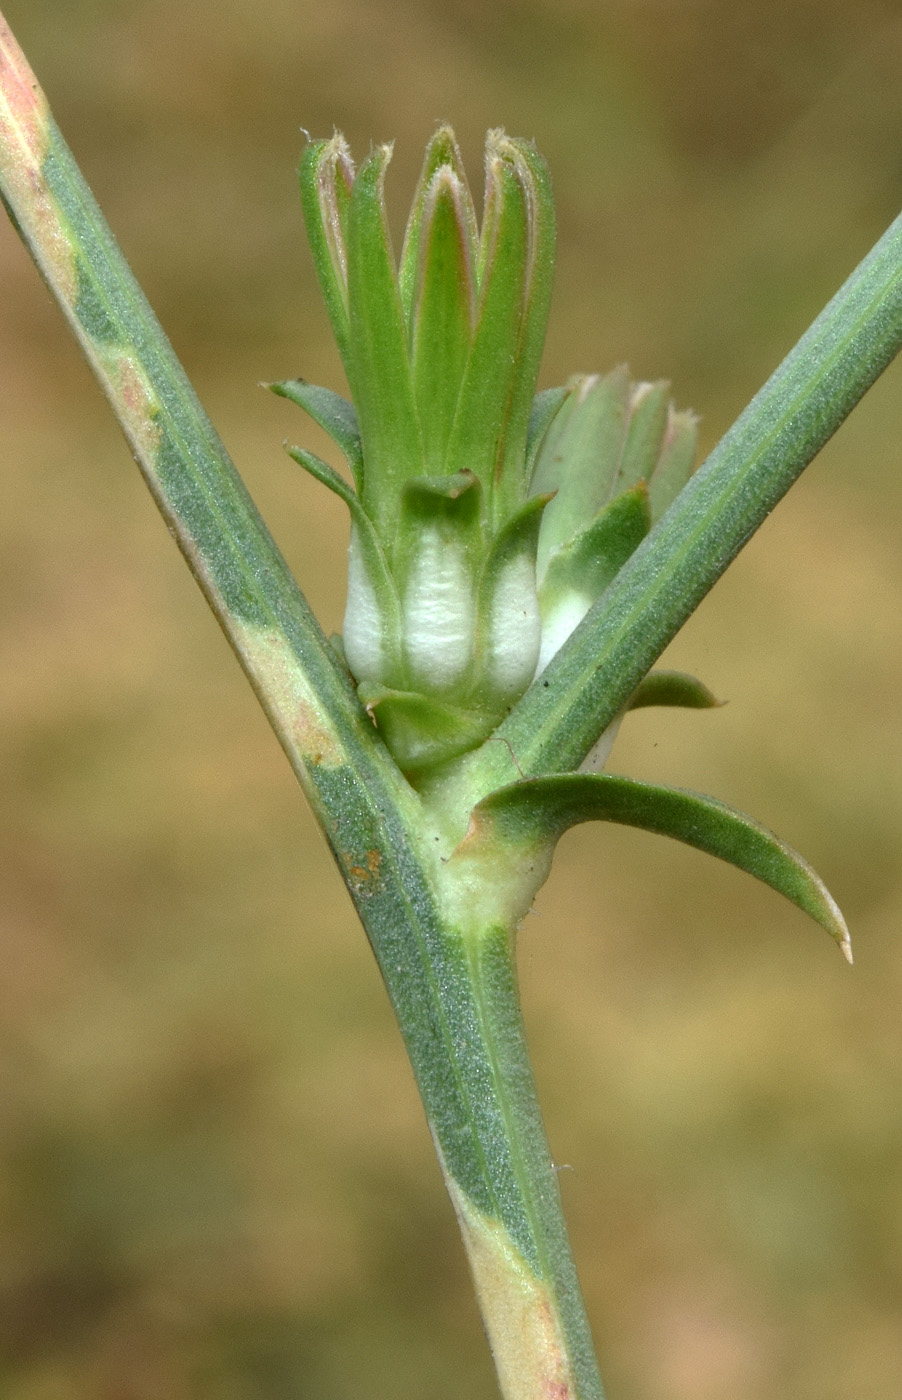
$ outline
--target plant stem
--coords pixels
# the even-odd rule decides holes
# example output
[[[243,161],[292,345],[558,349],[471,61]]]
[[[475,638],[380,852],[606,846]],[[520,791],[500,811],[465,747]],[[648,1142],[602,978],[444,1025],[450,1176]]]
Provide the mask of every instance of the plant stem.
[[[325,832],[378,959],[405,1040],[479,1283],[480,1298],[508,1400],[597,1400],[602,1394],[523,1039],[508,928],[475,935],[450,926],[441,909],[439,849],[446,856],[463,832],[439,831],[387,753],[260,517],[122,255],[55,124],[32,72],[0,14],[0,190],[11,216],[68,321],[114,410],[153,495],[260,700]]]
[[[480,932],[470,948],[472,983],[490,1067],[492,1088],[502,1114],[505,1140],[526,1220],[533,1259],[515,1259],[511,1242],[503,1239],[496,1225],[469,1217],[451,1185],[504,1395],[530,1400],[537,1396],[601,1399],[603,1394],[585,1309],[566,1231],[557,1176],[547,1143],[524,1034],[511,938],[504,929]],[[519,1326],[510,1325],[519,1310]]]

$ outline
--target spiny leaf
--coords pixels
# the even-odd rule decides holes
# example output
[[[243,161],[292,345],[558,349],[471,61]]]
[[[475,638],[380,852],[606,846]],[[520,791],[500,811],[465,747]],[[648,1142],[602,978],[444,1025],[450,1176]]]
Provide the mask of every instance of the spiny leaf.
[[[716,856],[755,876],[805,911],[832,935],[849,961],[852,956],[848,931],[839,908],[817,875],[804,859],[765,827],[715,799],[685,790],[668,788],[610,775],[569,774],[524,780],[497,791],[476,806],[467,840],[479,839],[480,834],[523,852],[547,850],[572,825],[593,820],[612,821],[665,835]]]

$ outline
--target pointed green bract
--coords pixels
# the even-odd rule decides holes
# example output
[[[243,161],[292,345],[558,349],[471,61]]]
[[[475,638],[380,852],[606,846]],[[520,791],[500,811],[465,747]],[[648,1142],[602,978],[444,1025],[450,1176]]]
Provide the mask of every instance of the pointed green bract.
[[[651,523],[648,497],[644,485],[640,484],[622,495],[601,510],[594,520],[551,554],[546,560],[543,573],[541,554],[539,558],[539,601],[542,620],[542,654],[539,667],[540,672],[607,587],[647,533]]]
[[[523,307],[516,353],[517,372],[514,378],[504,442],[504,456],[496,485],[497,512],[499,517],[513,508],[526,492],[528,481],[526,450],[535,390],[551,302],[556,235],[554,207],[550,176],[546,163],[531,142],[510,138],[499,132],[497,136],[497,149],[515,168],[527,204],[527,242],[524,274]]]
[[[668,410],[666,431],[659,458],[649,482],[649,491],[654,521],[661,517],[686,484],[694,469],[698,440],[697,419],[690,411],[677,412],[671,404]]]
[[[361,507],[353,489],[345,479],[330,465],[309,450],[299,447],[286,444],[286,451],[292,459],[319,482],[324,485],[348,505],[352,512],[359,512]]]
[[[446,469],[448,441],[458,402],[460,386],[468,356],[473,325],[475,294],[475,270],[465,205],[469,197],[451,166],[441,166],[430,183],[424,202],[410,336],[414,392],[422,430],[425,468],[428,473],[443,473]]]
[[[666,381],[633,384],[630,396],[628,427],[619,465],[612,486],[612,495],[616,495],[643,480],[647,486],[658,468],[659,456],[667,428],[670,384]]]
[[[543,561],[539,561],[541,576],[541,595],[554,597],[563,590],[578,589],[589,597],[592,603],[597,599],[648,532],[651,522],[648,494],[643,484],[639,484],[609,503],[586,525]]]
[[[608,775],[567,775],[524,780],[494,793],[475,807],[469,840],[485,839],[518,850],[521,857],[554,843],[570,826],[589,821],[612,821],[670,837],[715,856],[758,878],[802,909],[831,934],[848,959],[851,955],[848,931],[838,907],[818,876],[803,858],[762,825],[713,798],[680,789],[673,789]]]
[[[492,715],[437,700],[419,693],[399,691],[378,685],[363,683],[359,689],[360,699],[374,719],[399,768],[411,782],[416,783],[425,774],[451,761],[478,745],[488,737],[497,722]]]
[[[568,389],[565,385],[541,391],[535,395],[528,420],[525,459],[525,471],[527,480],[531,479],[536,458],[542,446],[551,424],[568,395]]]
[[[332,139],[311,142],[302,155],[299,177],[303,214],[314,263],[337,343],[347,373],[350,361],[350,332],[348,308],[348,275],[346,245],[347,220],[354,169],[346,143],[338,133]]]
[[[582,529],[611,498],[628,422],[630,385],[627,368],[621,367],[606,376],[581,376],[572,384],[568,399],[553,422],[535,464],[531,486],[535,493],[556,492],[556,497],[546,514],[539,551],[540,572],[549,554]]]
[[[427,195],[435,175],[440,168],[447,167],[455,174],[464,192],[463,209],[467,226],[467,238],[470,260],[475,269],[478,240],[476,216],[457,142],[452,129],[443,124],[436,131],[427,146],[406,229],[399,266],[399,289],[406,322],[410,325],[413,315],[424,211]]]
[[[363,164],[352,187],[347,226],[348,298],[351,347],[349,379],[359,422],[365,462],[363,504],[383,532],[393,527],[397,495],[407,480],[424,472],[422,439],[414,397],[407,343],[384,206],[383,183],[392,148],[383,146],[375,149]]]
[[[528,241],[528,199],[510,162],[493,152],[487,154],[486,201],[478,263],[478,286],[475,330],[467,360],[448,449],[448,466],[452,469],[470,469],[480,476],[486,488],[492,516],[497,519],[493,499],[498,488],[518,366],[517,354],[524,303],[524,286]]]
[[[539,546],[540,575],[550,554],[571,538],[605,504],[642,481],[648,490],[652,522],[659,517],[692,474],[696,448],[696,421],[693,414],[676,412],[669,402],[667,382],[631,384],[625,365],[604,376],[577,376],[568,384],[561,407],[553,414],[538,449],[531,475],[532,492],[556,492],[556,499],[547,513]]]
[[[535,675],[541,643],[541,621],[536,585],[536,554],[538,534],[548,498],[536,497],[528,501],[506,523],[496,537],[488,554],[479,581],[475,687],[472,694],[475,701],[483,691],[493,696],[495,706],[501,713],[522,694]]]
[[[287,450],[290,456],[311,475],[335,494],[348,506],[352,523],[349,557],[348,595],[350,618],[347,609],[341,657],[360,681],[380,675],[399,681],[403,673],[401,611],[396,588],[375,529],[352,488],[331,466],[306,449],[288,446]]]
[[[458,699],[468,690],[472,674],[476,608],[476,591],[472,560],[481,553],[481,484],[472,473],[460,473],[453,477],[412,481],[405,490],[393,570],[401,596],[403,645],[408,688],[443,699]]]

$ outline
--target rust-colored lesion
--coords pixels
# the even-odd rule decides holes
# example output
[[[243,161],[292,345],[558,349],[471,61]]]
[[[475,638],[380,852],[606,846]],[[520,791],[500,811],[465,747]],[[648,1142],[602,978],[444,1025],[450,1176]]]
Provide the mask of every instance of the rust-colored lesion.
[[[56,205],[44,181],[43,170],[53,139],[52,119],[44,93],[4,17],[0,12],[0,187],[38,264],[57,296],[73,308],[78,294],[74,255]]]
[[[346,868],[349,876],[354,884],[355,892],[361,895],[372,895],[381,884],[382,853],[376,848],[372,848],[366,852],[365,865],[358,863],[347,863]]]

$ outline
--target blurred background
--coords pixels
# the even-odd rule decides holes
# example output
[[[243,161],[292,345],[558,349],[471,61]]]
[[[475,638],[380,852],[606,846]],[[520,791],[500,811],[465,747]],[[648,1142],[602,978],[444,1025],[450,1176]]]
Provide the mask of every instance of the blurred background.
[[[112,419],[11,228],[0,226],[0,1038],[0,1393],[9,1400],[484,1400],[497,1393],[450,1207],[377,971],[331,861],[262,715],[154,509]],[[664,840],[600,826],[571,833],[520,943],[524,1001],[553,1146],[611,1400],[891,1400],[902,1392],[902,716],[902,364],[884,377],[672,645],[670,663],[696,672],[729,704],[712,714],[640,712],[624,725],[613,770],[710,791],[773,826],[821,870],[847,914],[856,944],[853,973],[822,932],[749,878]],[[698,410],[707,451],[902,205],[902,5],[889,0],[388,0],[5,0],[3,6],[115,231],[326,629],[341,626],[346,529],[341,506],[282,454],[285,436],[330,453],[298,411],[261,391],[257,381],[299,375],[341,388],[341,376],[303,238],[294,174],[303,136],[342,128],[359,154],[374,140],[398,138],[388,191],[399,237],[424,143],[438,119],[454,121],[477,188],[483,131],[492,124],[535,138],[554,172],[560,224],[559,269],[542,385],[628,360],[635,377],[671,377],[676,402]]]

